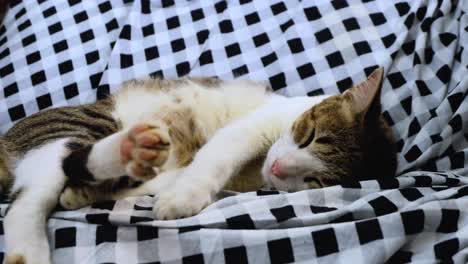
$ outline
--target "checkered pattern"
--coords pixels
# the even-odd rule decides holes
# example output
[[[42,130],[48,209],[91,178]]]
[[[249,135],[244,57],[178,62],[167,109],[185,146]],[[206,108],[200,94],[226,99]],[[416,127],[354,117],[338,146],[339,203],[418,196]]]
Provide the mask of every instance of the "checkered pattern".
[[[210,206],[197,216],[181,220],[167,221],[153,220],[151,209],[155,199],[148,196],[100,203],[88,208],[72,212],[58,211],[49,219],[49,234],[55,263],[265,263],[279,263],[307,261],[317,258],[318,263],[371,263],[431,262],[452,260],[460,264],[466,257],[464,250],[468,243],[468,216],[465,212],[468,207],[468,179],[451,174],[441,174],[414,172],[388,181],[368,181],[352,186],[339,186],[287,194],[273,191],[260,191],[227,197]],[[6,208],[5,204],[1,211],[2,216]]]
[[[117,90],[120,83],[131,78],[155,75],[171,78],[188,74],[194,76],[217,76],[223,79],[242,78],[269,81],[275,91],[289,96],[337,93],[362,80],[378,65],[385,66],[386,74],[382,96],[384,115],[394,130],[399,152],[399,179],[384,182],[368,181],[355,186],[339,186],[290,194],[276,194],[268,192],[247,193],[220,200],[196,217],[174,221],[154,221],[151,215],[152,197],[134,198],[100,204],[74,212],[55,212],[49,224],[50,239],[54,249],[53,256],[56,263],[178,263],[225,263],[306,261],[316,257],[320,263],[338,263],[417,262],[464,262],[467,240],[467,180],[456,175],[468,176],[468,104],[464,103],[468,89],[468,56],[464,46],[468,41],[468,4],[465,0],[371,1],[283,1],[249,0],[185,1],[163,0],[158,1],[98,0],[94,1],[66,0],[14,1],[0,30],[0,125],[3,132],[17,120],[48,107],[91,102]],[[423,171],[437,171],[445,173],[428,173]],[[0,238],[0,249],[4,248]]]

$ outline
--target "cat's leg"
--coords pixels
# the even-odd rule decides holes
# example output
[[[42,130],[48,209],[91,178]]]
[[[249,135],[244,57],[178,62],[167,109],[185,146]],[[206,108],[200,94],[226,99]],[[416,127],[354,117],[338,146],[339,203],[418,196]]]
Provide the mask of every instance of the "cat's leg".
[[[46,264],[51,262],[50,253],[46,229],[46,224],[48,215],[57,203],[59,195],[65,183],[66,178],[61,168],[61,164],[63,157],[68,153],[66,139],[47,144],[35,150],[30,151],[18,164],[14,172],[16,176],[14,184],[12,188],[12,197],[14,200],[10,206],[4,220],[4,226],[6,249],[6,253],[5,264],[19,263],[38,264]]]
[[[167,171],[161,172],[158,176],[143,183],[135,187],[127,186],[110,190],[104,190],[98,186],[87,185],[75,186],[67,186],[60,196],[60,204],[65,208],[70,210],[80,208],[102,200],[118,200],[133,196],[158,195],[163,190],[171,187],[175,184],[181,169],[175,169]]]
[[[67,186],[61,195],[60,200],[61,206],[67,209],[76,209],[93,203],[98,201],[112,198],[112,192],[108,190],[101,188],[100,182],[117,178],[124,175],[128,175],[138,181],[145,181],[154,177],[158,172],[158,168],[162,166],[166,161],[168,157],[170,145],[169,136],[166,128],[164,124],[154,121],[138,124],[128,130],[120,131],[105,138],[92,145],[87,146],[75,149],[64,159],[63,166],[65,173],[72,181],[83,182],[87,182],[86,184],[82,184]]]
[[[126,188],[120,189],[116,191],[111,194],[111,199],[115,200],[122,199],[129,197],[136,196],[153,195],[157,196],[164,190],[168,188],[172,188],[176,183],[183,169],[174,169],[172,170],[164,171],[156,177],[143,183],[137,187],[131,188]]]
[[[180,176],[175,185],[162,191],[154,208],[155,215],[160,219],[171,219],[193,215],[197,213],[212,202],[215,196],[223,187],[229,179],[233,176],[248,162],[266,152],[272,143],[275,137],[279,136],[281,124],[280,119],[275,117],[276,113],[268,111],[260,111],[245,118],[235,121],[218,131],[198,152],[195,156],[193,161]]]
[[[71,145],[72,151],[63,161],[63,167],[66,174],[71,180],[90,182],[90,183],[117,178],[125,174],[138,180],[146,180],[154,177],[157,173],[152,169],[163,165],[167,159],[169,148],[169,136],[167,130],[161,122],[161,124],[145,122],[141,124],[136,125],[128,130],[119,131],[91,145],[75,147]]]

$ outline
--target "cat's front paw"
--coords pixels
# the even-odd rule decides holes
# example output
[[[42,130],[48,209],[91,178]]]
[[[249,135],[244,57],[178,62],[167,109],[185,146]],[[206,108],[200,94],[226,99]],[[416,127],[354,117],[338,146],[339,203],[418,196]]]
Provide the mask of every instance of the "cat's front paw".
[[[139,180],[147,180],[157,175],[157,168],[163,165],[167,160],[170,146],[169,135],[163,129],[151,124],[143,123],[135,126],[130,130],[121,142],[121,159],[126,169],[128,175]]]
[[[156,218],[163,220],[169,220],[193,216],[198,213],[204,208],[213,202],[213,198],[210,191],[206,189],[198,187],[189,186],[187,187],[182,187],[170,189],[160,193],[159,197],[153,209]]]

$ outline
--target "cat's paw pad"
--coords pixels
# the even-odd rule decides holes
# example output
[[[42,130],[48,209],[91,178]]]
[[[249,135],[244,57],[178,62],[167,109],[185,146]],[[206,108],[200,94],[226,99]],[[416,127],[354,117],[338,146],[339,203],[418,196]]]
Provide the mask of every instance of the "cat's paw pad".
[[[155,217],[162,220],[168,220],[189,217],[199,213],[204,208],[213,202],[213,198],[210,192],[200,188],[182,188],[183,190],[178,189],[163,191],[159,196],[153,210]]]
[[[60,205],[64,208],[68,210],[73,210],[81,208],[89,205],[95,201],[91,198],[92,194],[88,192],[87,193],[86,187],[66,187],[62,193],[61,194],[59,200]]]
[[[126,167],[126,171],[129,176],[142,180],[146,180],[152,178],[157,174],[156,169],[164,164],[168,158],[170,143],[168,134],[156,126],[148,124],[140,124],[133,127],[128,133],[121,143],[121,158]]]
[[[13,254],[11,255],[7,255],[5,259],[5,264],[25,264],[27,263],[25,257],[23,255],[17,254]]]

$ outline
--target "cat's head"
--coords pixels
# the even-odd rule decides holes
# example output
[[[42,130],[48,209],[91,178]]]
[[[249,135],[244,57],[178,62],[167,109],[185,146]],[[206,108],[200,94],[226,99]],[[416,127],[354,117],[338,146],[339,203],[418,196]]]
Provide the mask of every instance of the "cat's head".
[[[274,144],[269,151],[262,169],[263,176],[267,183],[279,190],[295,191],[313,188],[318,188],[342,183],[368,179],[393,177],[396,169],[396,151],[392,139],[391,130],[386,124],[381,114],[380,93],[383,76],[383,69],[379,68],[370,75],[367,80],[349,89],[342,94],[329,97],[302,114],[294,123],[291,129]]]

